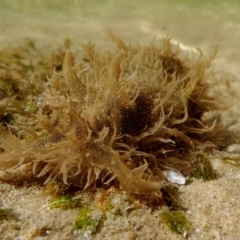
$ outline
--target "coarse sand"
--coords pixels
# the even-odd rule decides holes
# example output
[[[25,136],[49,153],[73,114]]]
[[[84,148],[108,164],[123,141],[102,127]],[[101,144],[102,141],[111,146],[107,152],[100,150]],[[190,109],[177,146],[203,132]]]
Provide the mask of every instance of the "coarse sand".
[[[128,6],[126,0],[114,7],[113,1],[107,1],[102,4],[97,4],[94,9],[91,4],[82,8],[68,9],[64,12],[64,6],[47,9],[33,1],[36,5],[28,5],[26,0],[24,7],[20,8],[16,1],[11,0],[12,5],[5,5],[3,1],[0,11],[0,48],[4,49],[19,46],[26,38],[35,40],[37,46],[46,54],[46,48],[50,52],[54,45],[60,44],[67,38],[71,39],[74,48],[88,40],[96,41],[105,48],[113,47],[106,40],[104,29],[109,28],[122,37],[132,41],[144,42],[154,37],[159,38],[165,34],[170,35],[174,38],[188,46],[198,46],[205,52],[210,51],[215,44],[219,44],[219,52],[214,62],[215,72],[229,81],[229,89],[230,97],[226,101],[231,103],[232,107],[221,116],[227,128],[225,140],[225,148],[213,151],[210,156],[213,167],[217,173],[217,178],[211,181],[195,180],[189,185],[179,187],[179,196],[178,203],[179,207],[186,215],[190,223],[189,231],[180,235],[172,231],[164,224],[159,215],[166,207],[157,207],[153,209],[143,204],[129,213],[116,217],[109,215],[104,221],[99,232],[95,236],[87,233],[77,234],[71,229],[80,209],[51,209],[48,204],[53,198],[53,194],[48,191],[42,180],[34,177],[27,167],[24,172],[19,169],[0,171],[0,209],[12,209],[13,215],[9,220],[0,220],[0,239],[7,240],[44,240],[107,239],[146,240],[157,239],[172,240],[176,239],[207,240],[235,240],[240,239],[240,189],[240,164],[238,159],[240,155],[239,135],[240,131],[239,111],[240,67],[240,52],[239,47],[240,19],[235,11],[236,7],[229,5],[224,1],[217,6],[207,5],[200,7],[181,4],[175,5],[176,1],[166,4],[158,4],[152,0],[150,6],[142,2],[139,6],[133,3]],[[220,90],[224,96],[226,89],[220,86]],[[95,205],[98,195],[92,200]],[[76,192],[79,195],[88,193]]]

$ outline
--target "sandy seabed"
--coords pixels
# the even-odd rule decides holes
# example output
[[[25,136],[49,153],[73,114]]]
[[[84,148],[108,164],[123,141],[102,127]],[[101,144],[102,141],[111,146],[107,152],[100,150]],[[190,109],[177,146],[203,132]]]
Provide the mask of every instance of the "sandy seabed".
[[[233,107],[224,113],[222,118],[226,124],[232,123],[225,143],[226,147],[220,151],[214,151],[210,157],[218,176],[215,180],[205,182],[201,180],[197,180],[190,184],[179,188],[179,202],[191,224],[190,230],[186,237],[188,239],[210,239],[235,240],[240,238],[240,200],[240,168],[236,165],[229,164],[222,161],[222,157],[240,156],[239,133],[239,100],[240,52],[239,48],[240,26],[240,19],[234,9],[237,8],[222,1],[219,6],[209,5],[198,7],[181,4],[176,5],[174,1],[170,4],[161,4],[157,5],[155,1],[151,2],[154,6],[144,5],[143,1],[139,6],[124,1],[116,6],[110,1],[94,6],[80,6],[66,11],[63,6],[47,9],[42,6],[27,6],[23,8],[14,7],[15,1],[11,1],[13,6],[7,8],[4,4],[0,9],[0,49],[15,47],[25,39],[30,38],[35,40],[39,48],[51,50],[54,45],[62,43],[66,37],[71,39],[75,48],[87,40],[95,41],[107,48],[112,46],[106,40],[105,28],[109,28],[122,37],[132,41],[146,42],[153,37],[159,38],[166,33],[175,39],[191,47],[199,46],[204,52],[209,52],[215,44],[219,44],[219,52],[214,62],[215,72],[226,77],[230,84],[230,95]],[[53,196],[47,195],[41,184],[21,180],[22,175],[16,170],[1,173],[0,192],[0,207],[11,209],[19,216],[15,219],[0,222],[0,239],[52,239],[146,239],[183,239],[184,237],[173,232],[158,218],[162,209],[152,210],[146,207],[134,210],[128,215],[111,218],[105,220],[100,232],[96,236],[86,235],[75,235],[72,231],[72,225],[78,213],[77,209],[68,210],[50,209],[48,204]]]

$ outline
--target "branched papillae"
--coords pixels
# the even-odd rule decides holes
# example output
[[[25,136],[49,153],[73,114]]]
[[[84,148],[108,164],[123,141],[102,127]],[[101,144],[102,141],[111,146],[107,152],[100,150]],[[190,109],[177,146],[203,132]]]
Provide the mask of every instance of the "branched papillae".
[[[112,36],[118,48],[111,51],[102,51],[90,43],[83,46],[82,50],[73,57],[72,51],[68,50],[65,55],[62,72],[54,72],[47,83],[42,82],[43,92],[39,100],[39,108],[36,116],[43,131],[39,135],[29,128],[25,127],[25,137],[20,137],[12,134],[10,127],[6,128],[1,125],[1,143],[0,168],[5,169],[19,166],[27,163],[32,164],[34,174],[41,176],[47,175],[47,182],[61,176],[65,184],[72,183],[85,189],[95,184],[97,180],[108,183],[116,179],[121,187],[127,191],[141,194],[157,191],[164,185],[164,178],[163,171],[170,167],[176,168],[185,174],[189,173],[194,156],[208,148],[216,146],[212,140],[218,139],[212,135],[212,131],[215,127],[215,121],[207,113],[220,109],[223,101],[211,93],[211,86],[208,82],[209,74],[205,74],[215,56],[211,56],[204,60],[201,52],[182,55],[180,48],[171,44],[171,40],[165,37],[159,45],[151,43],[147,46],[125,44],[122,40]]]

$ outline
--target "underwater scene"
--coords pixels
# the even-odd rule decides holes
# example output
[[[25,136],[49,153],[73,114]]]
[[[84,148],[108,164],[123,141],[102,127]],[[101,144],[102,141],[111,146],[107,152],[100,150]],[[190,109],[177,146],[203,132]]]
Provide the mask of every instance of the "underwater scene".
[[[240,235],[239,223],[240,145],[239,96],[240,82],[240,21],[238,1],[213,1],[176,0],[166,1],[148,0],[137,1],[93,0],[21,0],[1,0],[0,6],[0,238],[5,239],[205,239],[238,239]]]

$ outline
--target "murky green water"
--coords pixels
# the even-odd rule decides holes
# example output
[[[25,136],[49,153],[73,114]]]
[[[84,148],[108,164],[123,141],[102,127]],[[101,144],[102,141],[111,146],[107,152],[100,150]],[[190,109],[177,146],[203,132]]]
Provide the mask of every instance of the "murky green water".
[[[14,44],[20,41],[24,38],[30,37],[46,43],[61,42],[67,37],[78,43],[88,40],[103,42],[106,40],[106,28],[110,29],[116,34],[131,40],[145,41],[154,37],[159,38],[163,35],[168,35],[181,42],[186,45],[193,46],[197,46],[208,52],[214,45],[219,44],[219,60],[224,59],[232,66],[240,72],[237,62],[240,61],[239,47],[240,31],[240,13],[239,15],[240,3],[238,0],[225,1],[217,0],[206,1],[192,0],[168,0],[163,1],[153,0],[142,0],[137,1],[125,0],[118,1],[114,0],[66,0],[62,1],[58,0],[0,0],[0,47],[10,43]]]

